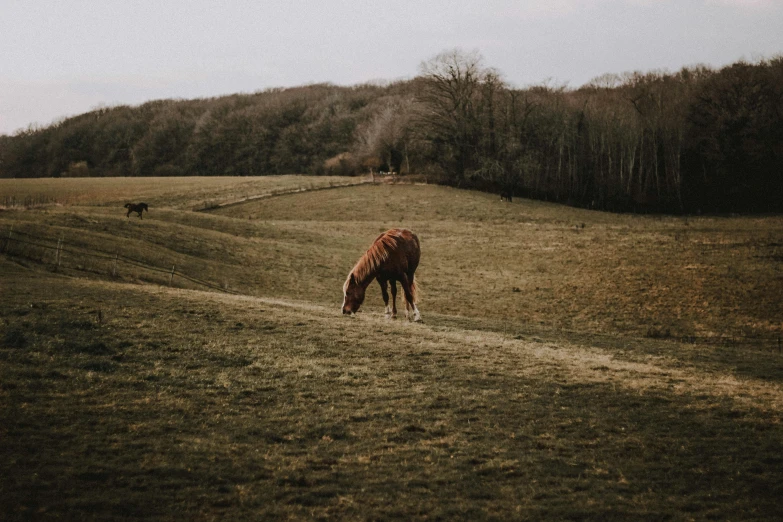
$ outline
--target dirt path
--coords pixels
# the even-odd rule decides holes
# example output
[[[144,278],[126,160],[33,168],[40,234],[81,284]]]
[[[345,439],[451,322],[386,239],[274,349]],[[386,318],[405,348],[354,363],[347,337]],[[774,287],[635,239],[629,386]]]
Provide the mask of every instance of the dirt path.
[[[501,367],[510,374],[521,377],[557,375],[564,382],[596,383],[607,384],[642,394],[652,392],[664,392],[682,395],[708,395],[716,398],[729,399],[743,405],[765,411],[779,411],[783,406],[783,384],[761,379],[737,375],[729,371],[708,367],[701,369],[690,364],[686,365],[676,355],[677,349],[688,350],[687,345],[670,342],[671,355],[634,355],[630,361],[625,351],[620,358],[611,350],[561,340],[553,341],[527,339],[496,332],[445,327],[432,323],[412,323],[403,319],[392,321],[375,314],[360,314],[351,318],[340,316],[337,309],[302,301],[163,289],[164,292],[183,292],[183,298],[191,299],[203,296],[214,302],[233,306],[264,305],[273,309],[295,311],[321,324],[324,329],[351,329],[356,331],[373,330],[400,337],[422,349],[446,355],[468,356],[461,364],[478,367]],[[143,287],[154,292],[161,291]]]

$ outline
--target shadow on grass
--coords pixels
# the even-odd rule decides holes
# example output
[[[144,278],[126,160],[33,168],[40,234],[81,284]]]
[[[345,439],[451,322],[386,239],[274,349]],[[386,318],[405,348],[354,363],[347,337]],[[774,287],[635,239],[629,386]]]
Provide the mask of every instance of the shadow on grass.
[[[606,384],[566,382],[545,378],[519,378],[498,370],[490,374],[432,354],[390,359],[370,351],[367,366],[381,368],[391,377],[349,382],[339,370],[316,379],[301,379],[287,368],[261,375],[234,361],[214,359],[210,380],[182,379],[175,374],[188,361],[209,355],[200,348],[166,359],[156,381],[137,378],[138,363],[111,362],[112,372],[85,364],[82,357],[104,342],[108,354],[117,350],[110,338],[47,357],[24,359],[22,350],[5,346],[2,382],[7,404],[0,415],[4,443],[0,460],[3,511],[13,519],[57,517],[164,518],[227,516],[231,518],[331,516],[354,518],[453,518],[660,519],[681,517],[775,518],[783,490],[783,434],[779,423],[769,422],[768,413],[739,406],[733,399],[659,392],[642,395]],[[321,364],[338,363],[344,353],[331,344],[320,345]],[[236,387],[205,384],[228,370]],[[143,360],[150,355],[128,346],[129,360]],[[51,379],[53,371],[68,378]]]

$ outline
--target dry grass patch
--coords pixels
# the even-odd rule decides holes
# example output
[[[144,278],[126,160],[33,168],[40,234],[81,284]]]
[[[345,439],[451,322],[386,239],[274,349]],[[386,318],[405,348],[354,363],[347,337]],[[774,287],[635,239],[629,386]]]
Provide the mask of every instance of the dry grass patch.
[[[63,240],[69,248],[130,254],[242,291],[242,296],[198,292],[175,277],[173,289],[149,284],[168,282],[128,270],[109,282],[109,266],[63,263],[55,274],[50,250],[40,256],[33,246],[1,242],[0,293],[0,508],[7,518],[244,519],[272,518],[405,519],[654,519],[679,518],[774,519],[783,489],[783,428],[780,421],[783,367],[775,345],[704,344],[704,337],[717,334],[775,337],[780,332],[782,219],[776,216],[679,218],[605,214],[528,201],[501,204],[495,196],[432,186],[364,186],[259,199],[205,213],[182,210],[202,196],[235,197],[237,187],[206,182],[191,193],[186,185],[156,188],[157,205],[143,220],[127,219],[109,195],[71,205],[0,212],[0,228]],[[345,274],[378,233],[393,226],[412,227],[422,240],[423,324],[383,320],[380,291],[371,289],[361,315],[345,319],[338,311]]]
[[[230,296],[40,276],[15,269],[2,282],[12,296],[0,304],[5,331],[0,351],[3,455],[0,473],[4,511],[14,518],[66,516],[253,519],[264,518],[629,518],[770,518],[777,512],[781,481],[783,434],[778,413],[783,396],[781,362],[763,353],[747,354],[745,373],[736,373],[718,353],[704,352],[701,366],[669,347],[664,356],[639,353],[624,345],[602,348],[439,325],[386,321],[374,313],[346,319],[330,308],[287,300]],[[770,364],[776,365],[777,375],[768,376]]]
[[[203,209],[254,197],[352,184],[361,181],[356,178],[333,176],[307,176],[285,175],[281,176],[247,177],[176,177],[104,178],[70,178],[0,179],[0,204],[7,206],[25,206],[25,201],[34,206],[53,204],[71,206],[97,206],[122,205],[127,202],[145,201],[154,207],[166,207],[182,210]]]
[[[684,218],[606,214],[523,200],[508,205],[491,195],[432,186],[382,185],[283,195],[202,213],[156,208],[142,220],[128,220],[120,210],[103,207],[72,207],[0,212],[0,226],[40,236],[110,252],[134,252],[165,270],[176,264],[186,274],[251,295],[298,298],[324,305],[338,303],[345,274],[378,233],[396,225],[414,229],[421,239],[423,256],[418,275],[423,293],[423,311],[437,317],[498,324],[507,330],[616,334],[668,339],[740,341],[741,345],[776,350],[783,310],[780,246],[783,242],[783,219],[776,217],[720,217]],[[376,312],[381,306],[380,293],[372,288],[364,309]],[[52,253],[38,259],[51,264]]]
[[[510,322],[519,326],[586,332],[610,332],[666,338],[755,336],[771,347],[781,333],[783,281],[779,251],[783,246],[783,220],[779,217],[669,217],[608,214],[521,199],[512,204],[498,202],[496,196],[441,187],[396,185],[355,187],[331,192],[287,196],[216,211],[221,215],[264,222],[286,230],[317,230],[324,235],[323,246],[337,240],[342,248],[353,248],[357,257],[379,232],[396,225],[415,229],[422,242],[422,263],[418,273],[426,296],[424,309],[448,315]],[[319,287],[310,294],[319,300],[327,298]],[[344,260],[346,274],[353,259]],[[370,307],[381,301],[368,297]]]

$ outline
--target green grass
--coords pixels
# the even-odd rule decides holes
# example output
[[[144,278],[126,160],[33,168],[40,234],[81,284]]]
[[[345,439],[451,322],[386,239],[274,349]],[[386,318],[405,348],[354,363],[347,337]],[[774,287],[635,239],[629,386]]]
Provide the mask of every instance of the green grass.
[[[198,214],[161,203],[143,220],[127,220],[122,209],[95,204],[0,212],[0,227],[59,234],[86,247],[135,251],[151,263],[180,263],[196,277],[225,281],[244,296],[149,284],[127,272],[113,282],[97,264],[89,271],[67,263],[57,273],[31,249],[0,256],[0,507],[6,519],[435,519],[776,519],[783,485],[783,363],[775,347],[675,342],[678,335],[739,330],[772,338],[780,327],[780,218],[664,218],[609,215],[526,201],[502,205],[492,196],[436,186],[371,186],[280,196]],[[352,318],[339,315],[340,287],[349,268],[381,229],[400,224],[416,230],[422,241],[423,324],[384,320],[379,290],[371,288],[363,312]]]

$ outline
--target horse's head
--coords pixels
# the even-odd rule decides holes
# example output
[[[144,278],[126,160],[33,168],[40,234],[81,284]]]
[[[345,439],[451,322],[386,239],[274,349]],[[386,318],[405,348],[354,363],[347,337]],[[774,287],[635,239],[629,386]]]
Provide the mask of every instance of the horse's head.
[[[132,204],[130,203],[128,203],[124,205],[124,208],[128,209],[130,208]]]
[[[357,282],[353,273],[351,273],[344,285],[344,299],[342,307],[342,314],[352,314],[356,312],[364,301],[365,295],[365,288]]]

